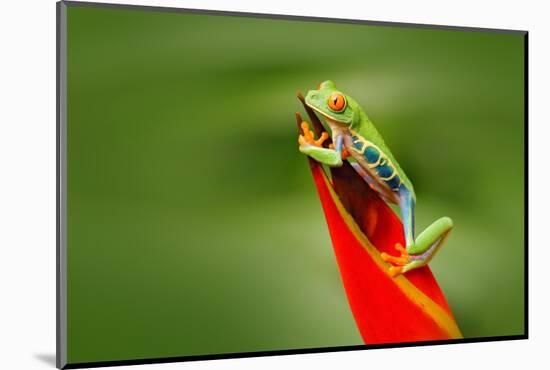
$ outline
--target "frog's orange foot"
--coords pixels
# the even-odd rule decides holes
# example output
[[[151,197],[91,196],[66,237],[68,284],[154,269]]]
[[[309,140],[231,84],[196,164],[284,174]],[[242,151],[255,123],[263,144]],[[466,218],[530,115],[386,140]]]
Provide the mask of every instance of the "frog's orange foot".
[[[309,129],[309,125],[307,122],[303,121],[300,126],[303,132],[303,134],[299,136],[298,141],[300,145],[311,145],[319,147],[322,147],[324,142],[329,138],[328,132],[323,132],[317,141],[314,137],[314,132]]]
[[[407,265],[410,261],[410,257],[406,249],[399,243],[395,243],[395,249],[400,252],[400,256],[398,257],[390,255],[384,252],[381,253],[381,258],[385,261],[391,263],[392,265],[389,270],[389,274],[393,277],[403,273],[403,269],[405,265]]]

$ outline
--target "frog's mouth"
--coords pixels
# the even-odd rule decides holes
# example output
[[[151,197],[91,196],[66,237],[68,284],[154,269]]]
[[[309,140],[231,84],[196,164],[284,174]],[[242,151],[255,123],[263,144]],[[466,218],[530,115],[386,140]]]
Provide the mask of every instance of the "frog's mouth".
[[[311,111],[315,116],[317,121],[321,122],[324,128],[326,129],[330,128],[331,131],[334,131],[336,129],[343,129],[348,127],[347,122],[338,121],[333,118],[317,108],[313,106],[308,104],[304,99],[303,103],[305,107],[309,107],[308,115],[310,115],[309,111]],[[319,115],[324,118],[324,122],[316,116]],[[313,118],[309,117],[313,122]]]

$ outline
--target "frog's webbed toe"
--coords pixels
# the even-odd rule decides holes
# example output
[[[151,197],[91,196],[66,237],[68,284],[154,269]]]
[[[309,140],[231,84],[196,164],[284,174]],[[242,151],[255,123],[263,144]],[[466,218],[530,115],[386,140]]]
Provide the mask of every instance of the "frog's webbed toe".
[[[314,131],[310,130],[308,122],[303,121],[300,126],[302,130],[303,134],[299,136],[298,141],[301,146],[311,145],[318,147],[323,147],[323,143],[329,138],[328,132],[323,132],[319,138],[315,140]]]
[[[389,274],[393,277],[405,272],[407,266],[411,263],[411,258],[409,254],[406,249],[399,243],[395,243],[395,249],[400,252],[400,257],[390,255],[384,252],[381,253],[381,257],[384,261],[388,262],[393,265],[389,269]]]

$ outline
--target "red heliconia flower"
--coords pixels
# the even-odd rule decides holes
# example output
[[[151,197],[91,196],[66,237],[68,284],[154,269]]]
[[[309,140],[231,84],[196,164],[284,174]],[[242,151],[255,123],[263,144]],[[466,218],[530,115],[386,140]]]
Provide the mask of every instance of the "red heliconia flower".
[[[313,160],[308,159],[325,215],[337,261],[350,307],[361,335],[366,344],[380,344],[455,339],[463,338],[445,298],[430,270],[427,266],[410,271],[403,275],[391,277],[388,272],[390,265],[379,256],[381,252],[396,255],[395,243],[405,244],[402,226],[400,220],[388,206],[361,178],[347,162],[340,168],[330,168],[331,180],[326,174],[322,165]],[[315,131],[319,135],[323,129],[315,113],[304,104]],[[298,126],[303,121],[297,113]]]

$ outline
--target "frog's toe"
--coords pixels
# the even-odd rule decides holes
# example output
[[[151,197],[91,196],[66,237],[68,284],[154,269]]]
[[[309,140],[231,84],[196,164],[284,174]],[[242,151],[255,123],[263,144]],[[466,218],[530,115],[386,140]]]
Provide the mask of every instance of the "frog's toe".
[[[324,142],[329,138],[329,136],[327,132],[323,132],[318,140],[314,140],[313,145],[320,147],[322,147]]]
[[[398,257],[390,255],[384,252],[381,253],[381,258],[385,261],[395,265],[402,266],[406,265],[410,261],[410,257],[406,249],[399,243],[397,243],[394,248],[400,252],[400,256]]]
[[[298,142],[301,147],[305,147],[306,146],[311,145],[307,140],[305,136],[301,135],[299,135],[298,140]]]
[[[310,130],[308,122],[303,121],[300,126],[302,130],[303,134],[299,136],[298,142],[301,146],[312,145],[318,147],[322,147],[324,142],[329,138],[329,134],[327,132],[323,132],[319,138],[315,140],[314,131]]]
[[[391,266],[388,271],[391,277],[395,277],[403,273],[404,267],[402,266]]]
[[[390,276],[394,277],[406,272],[407,266],[411,263],[411,259],[406,249],[399,243],[395,244],[395,249],[400,252],[400,257],[390,255],[384,252],[380,254],[381,258],[386,262],[388,262],[393,265],[389,267],[389,272]]]

